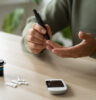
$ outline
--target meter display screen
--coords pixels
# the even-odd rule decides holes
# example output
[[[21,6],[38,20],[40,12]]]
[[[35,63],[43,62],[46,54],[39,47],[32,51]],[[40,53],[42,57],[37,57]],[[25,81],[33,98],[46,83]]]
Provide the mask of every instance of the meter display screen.
[[[50,81],[51,80],[47,81],[46,82],[47,87],[64,87],[64,83],[63,85],[62,81],[58,80],[52,80]]]

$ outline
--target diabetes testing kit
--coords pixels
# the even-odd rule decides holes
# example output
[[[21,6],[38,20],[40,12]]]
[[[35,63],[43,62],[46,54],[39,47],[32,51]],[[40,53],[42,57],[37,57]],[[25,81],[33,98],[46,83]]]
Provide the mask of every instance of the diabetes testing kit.
[[[44,82],[46,82],[46,87],[47,85],[48,91],[52,94],[64,94],[67,90],[67,86],[63,80],[61,79],[48,79]]]
[[[52,94],[56,94],[54,95],[58,94],[56,95],[60,94],[64,94],[67,90],[67,86],[63,80],[64,79],[49,79],[45,80],[45,81],[48,91]],[[23,79],[19,77],[18,79],[12,80],[10,81],[12,82],[6,82],[6,85],[11,87],[15,88],[21,85],[27,85],[30,83],[28,82]],[[47,30],[44,23],[41,18],[38,12],[34,9],[33,11],[35,16],[38,23],[39,24]],[[0,60],[0,76],[3,76],[4,71],[3,73],[3,71],[5,62],[2,60]],[[48,30],[44,36],[46,39],[46,40],[50,40],[50,38],[48,34]]]

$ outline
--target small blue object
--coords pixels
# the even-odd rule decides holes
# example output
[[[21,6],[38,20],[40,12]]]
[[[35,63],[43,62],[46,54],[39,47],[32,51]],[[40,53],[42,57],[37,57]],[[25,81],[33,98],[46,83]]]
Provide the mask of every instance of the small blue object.
[[[0,59],[0,76],[3,76],[3,65],[5,64],[4,60]]]
[[[5,60],[0,59],[0,66],[3,66],[5,62],[3,61]]]
[[[2,68],[1,66],[0,71],[3,71],[3,67]]]

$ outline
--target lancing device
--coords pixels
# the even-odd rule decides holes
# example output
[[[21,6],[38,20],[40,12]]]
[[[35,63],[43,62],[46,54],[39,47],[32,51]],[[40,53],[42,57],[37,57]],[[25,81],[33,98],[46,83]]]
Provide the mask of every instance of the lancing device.
[[[46,33],[44,36],[46,39],[46,40],[50,40],[50,38],[48,34],[47,28],[46,28],[44,23],[41,18],[38,12],[34,9],[33,11],[35,15],[37,21],[39,25],[40,25],[44,28],[45,28],[47,32]]]

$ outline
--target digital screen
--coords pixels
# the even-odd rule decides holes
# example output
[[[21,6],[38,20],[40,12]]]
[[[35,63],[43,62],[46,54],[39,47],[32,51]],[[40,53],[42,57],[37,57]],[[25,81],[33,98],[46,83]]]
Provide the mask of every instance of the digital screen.
[[[47,87],[64,87],[64,83],[63,85],[62,81],[58,80],[55,80],[51,81],[46,81]]]

